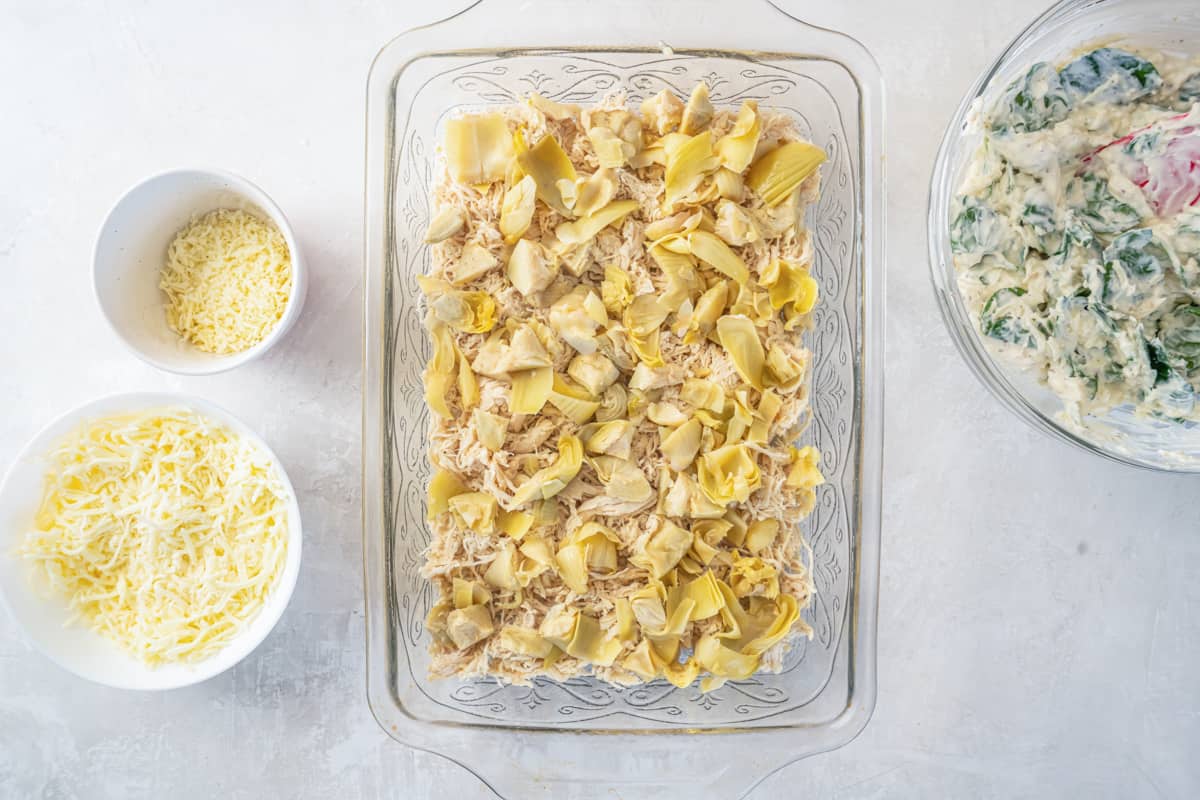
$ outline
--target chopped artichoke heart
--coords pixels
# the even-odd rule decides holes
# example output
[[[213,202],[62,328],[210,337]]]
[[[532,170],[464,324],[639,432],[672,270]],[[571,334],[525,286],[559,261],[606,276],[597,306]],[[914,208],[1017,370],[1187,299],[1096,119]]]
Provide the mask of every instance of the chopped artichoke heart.
[[[600,166],[606,168],[622,168],[636,152],[636,148],[623,140],[612,131],[606,128],[597,126],[588,129],[587,134],[595,152]]]
[[[499,451],[502,447],[507,434],[508,418],[480,409],[475,409],[472,416],[473,426],[480,442],[492,452]]]
[[[600,353],[592,352],[575,356],[567,367],[567,374],[594,396],[599,396],[619,379],[620,373],[610,359]]]
[[[726,200],[718,201],[716,220],[714,226],[714,233],[727,244],[735,246],[742,246],[759,241],[762,237],[752,216],[744,209],[736,203]]]
[[[797,188],[816,171],[826,159],[824,151],[810,143],[796,141],[781,145],[758,158],[750,168],[746,181],[747,185],[759,195],[768,207],[776,206],[788,199]]]
[[[694,88],[682,113],[679,130],[682,134],[693,135],[708,127],[713,118],[714,109],[710,100],[708,86],[703,82],[699,82]]]
[[[725,598],[720,589],[720,583],[711,570],[707,570],[700,576],[682,587],[682,597],[689,599],[695,604],[690,616],[692,620],[702,620],[717,614],[725,605]]]
[[[790,448],[790,469],[785,482],[788,487],[799,489],[810,489],[823,484],[825,480],[819,468],[820,454],[816,447],[810,445],[802,448]]]
[[[765,356],[762,345],[753,322],[744,315],[725,315],[718,320],[716,326],[718,340],[729,356],[738,374],[755,389],[763,389],[763,375]]]
[[[446,618],[446,633],[458,649],[465,649],[491,636],[494,631],[491,613],[485,605],[473,605],[465,608],[457,609],[449,612]]]
[[[449,282],[452,286],[459,287],[466,285],[483,276],[498,265],[499,261],[486,247],[474,242],[470,242],[464,245],[457,261],[447,265],[444,271]]]
[[[449,510],[449,500],[458,495],[467,492],[468,488],[455,473],[445,469],[437,469],[431,479],[427,491],[427,519],[432,519]]]
[[[787,392],[793,391],[803,379],[806,369],[806,364],[799,362],[776,344],[772,344],[768,350],[765,363],[766,377],[770,379],[769,382]]]
[[[484,574],[484,579],[489,585],[501,590],[510,591],[516,591],[520,589],[521,585],[516,573],[517,567],[517,555],[515,546],[512,541],[507,541],[502,544],[500,549]]]
[[[739,652],[728,647],[714,635],[708,634],[700,638],[695,647],[694,658],[699,666],[717,677],[738,680],[748,678],[757,670],[759,662],[758,656]]]
[[[583,450],[580,440],[574,436],[567,435],[560,438],[558,444],[558,456],[552,464],[538,471],[517,489],[511,504],[518,507],[523,506],[535,499],[548,499],[559,493],[576,475],[582,466]]]
[[[678,127],[682,118],[684,105],[674,93],[668,89],[664,89],[655,95],[644,100],[640,108],[642,116],[647,126],[659,135],[664,135]]]
[[[509,163],[513,156],[512,142],[504,118],[499,114],[492,113],[480,115],[470,115],[446,121],[445,148],[448,169],[456,182],[471,185],[487,184],[504,178]]]
[[[632,301],[634,296],[630,277],[627,272],[614,265],[609,265],[604,267],[604,278],[601,284],[601,295],[602,301],[607,311],[615,317],[620,317],[625,309]]]
[[[700,487],[707,498],[717,505],[725,506],[732,502],[744,503],[761,485],[761,473],[753,457],[744,445],[727,445],[702,455],[697,462],[697,476]]]
[[[688,234],[687,240],[692,254],[702,261],[741,285],[746,284],[749,280],[749,271],[744,261],[717,235],[708,231],[698,230]]]
[[[581,245],[593,239],[601,230],[622,220],[631,213],[637,210],[640,204],[635,200],[616,200],[589,215],[570,222],[561,223],[555,229],[555,235],[562,246],[566,248]]]
[[[680,391],[680,398],[691,405],[698,409],[705,409],[719,415],[724,412],[726,401],[725,392],[719,384],[700,378],[689,378],[684,381]]]
[[[774,259],[762,273],[761,278],[763,285],[767,287],[772,307],[777,310],[790,305],[789,313],[793,315],[808,314],[817,302],[819,291],[818,284],[804,267],[783,259]]]
[[[737,597],[762,597],[773,599],[780,596],[778,574],[774,567],[757,557],[735,557],[730,575],[729,584]]]
[[[424,238],[425,242],[431,244],[441,242],[452,237],[464,228],[467,221],[467,214],[461,209],[454,206],[447,206],[438,211],[431,220]]]
[[[676,428],[663,438],[661,444],[661,449],[671,469],[677,472],[682,472],[692,465],[700,446],[702,426],[700,422],[693,418]]]
[[[580,434],[586,452],[590,455],[609,455],[627,460],[631,453],[632,440],[637,427],[627,420],[611,420],[606,422],[593,423],[582,428]]]
[[[448,502],[449,509],[455,521],[459,526],[484,535],[489,535],[494,532],[498,507],[494,496],[481,492],[466,492],[450,498]]]
[[[529,297],[547,288],[557,276],[558,272],[556,264],[548,255],[542,245],[522,238],[516,243],[510,256],[507,268],[507,276],[514,287],[525,297]]]
[[[450,418],[452,414],[447,402],[448,391],[455,378],[455,364],[458,352],[448,328],[444,325],[436,325],[430,332],[433,343],[433,353],[424,371],[425,399],[431,410],[445,418]]]
[[[658,425],[668,427],[677,427],[688,421],[689,417],[672,402],[651,402],[647,408],[647,418]]]
[[[565,180],[574,185],[577,175],[572,163],[555,137],[547,132],[532,148],[522,149],[519,145],[516,156],[517,162],[525,174],[534,180],[536,187],[536,196],[558,213],[568,217],[573,216],[571,210],[565,203],[560,190],[559,181]]]
[[[586,179],[576,179],[576,198],[573,205],[573,212],[580,216],[587,216],[608,205],[616,192],[617,184],[615,176],[611,169],[601,168]]]
[[[723,166],[736,174],[740,174],[750,165],[756,150],[761,130],[761,125],[755,100],[748,100],[743,102],[732,130],[717,141],[716,150]]]
[[[720,162],[713,150],[713,143],[711,132],[706,130],[677,145],[673,143],[666,143],[665,204],[669,209],[694,194],[705,177],[714,172],[720,166]]]
[[[663,521],[655,532],[648,540],[642,553],[634,556],[635,563],[644,568],[655,578],[659,579],[675,566],[691,546],[692,536],[690,532],[668,521]]]
[[[536,185],[532,176],[526,175],[506,191],[502,201],[499,228],[506,244],[513,244],[520,239],[530,226],[535,209],[536,199]]]
[[[572,104],[565,104],[553,101],[537,93],[531,93],[527,99],[528,105],[540,111],[549,119],[561,121],[577,116],[580,112],[579,106]]]
[[[780,524],[778,520],[772,519],[762,519],[751,523],[745,533],[744,541],[746,549],[753,554],[761,553],[771,547],[778,535]]]
[[[637,465],[627,460],[613,456],[602,455],[591,457],[590,461],[600,480],[605,486],[606,494],[616,499],[636,503],[648,502],[654,495],[654,490]]]
[[[553,374],[552,388],[547,400],[567,417],[577,424],[583,425],[593,416],[599,407],[599,401],[582,388],[570,384],[558,374]]]
[[[499,641],[501,646],[521,655],[526,656],[543,658],[549,655],[555,646],[544,638],[534,629],[511,625],[500,630]]]
[[[537,414],[549,399],[553,388],[554,373],[551,367],[540,367],[512,373],[509,409],[513,414]]]

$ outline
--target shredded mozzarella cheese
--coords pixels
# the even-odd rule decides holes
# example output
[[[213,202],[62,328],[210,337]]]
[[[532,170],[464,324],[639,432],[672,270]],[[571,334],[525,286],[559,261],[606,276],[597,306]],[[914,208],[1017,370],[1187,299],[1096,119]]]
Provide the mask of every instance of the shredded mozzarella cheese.
[[[288,510],[281,478],[266,454],[251,442],[221,424],[186,409],[170,408],[93,419],[63,439],[48,456],[50,467],[41,504],[21,550],[43,587],[66,599],[73,616],[152,666],[170,662],[196,662],[214,655],[260,612],[283,570],[287,555]]]
[[[174,237],[168,249],[167,261],[160,277],[160,287],[167,295],[166,314],[169,326],[183,338],[201,350],[217,354],[230,354],[244,351],[263,340],[280,320],[287,305],[292,283],[291,257],[285,239],[275,226],[241,210],[219,209],[195,219]]]

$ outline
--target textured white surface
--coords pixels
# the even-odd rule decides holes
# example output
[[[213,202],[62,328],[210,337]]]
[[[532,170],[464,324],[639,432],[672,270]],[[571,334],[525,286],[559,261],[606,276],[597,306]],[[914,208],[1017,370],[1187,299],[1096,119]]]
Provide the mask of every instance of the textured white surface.
[[[183,389],[224,405],[258,430],[282,458],[300,495],[306,534],[304,563],[295,597],[274,634],[238,668],[205,684],[164,694],[142,695],[94,687],[58,669],[24,645],[11,620],[0,614],[0,796],[60,798],[325,797],[483,798],[492,796],[468,772],[390,741],[371,718],[365,703],[359,508],[361,234],[364,89],[370,58],[393,33],[438,17],[434,4],[386,2],[147,4],[124,1],[90,6],[0,2],[0,187],[0,464],[7,464],[37,428],[70,406],[115,391]],[[1187,798],[1200,792],[1200,681],[1200,584],[1192,576],[1200,557],[1200,496],[1195,479],[1163,477],[1108,465],[1020,427],[970,376],[941,327],[926,274],[923,219],[928,173],[942,125],[976,73],[1042,6],[1041,0],[996,4],[949,1],[829,3],[790,0],[792,13],[857,36],[879,59],[888,86],[889,256],[885,493],[878,708],[868,730],[842,750],[800,762],[767,779],[751,797]],[[203,378],[170,377],[133,359],[107,330],[91,298],[88,273],[93,234],[111,203],[132,183],[155,171],[192,164],[227,167],[258,182],[288,213],[312,267],[308,304],[295,330],[264,358],[229,374]]]

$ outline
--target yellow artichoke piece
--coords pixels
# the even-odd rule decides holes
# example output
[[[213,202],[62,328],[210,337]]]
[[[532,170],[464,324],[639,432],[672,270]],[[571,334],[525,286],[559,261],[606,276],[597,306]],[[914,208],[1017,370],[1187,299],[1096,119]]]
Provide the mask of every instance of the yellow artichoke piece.
[[[751,163],[754,157],[761,131],[761,122],[758,114],[756,101],[748,100],[743,102],[734,125],[730,132],[719,139],[716,145],[717,153],[724,167],[737,174],[742,173]]]
[[[502,511],[499,515],[497,522],[497,529],[516,541],[520,541],[532,527],[534,520],[533,515],[525,512],[517,511]]]
[[[735,203],[741,202],[744,198],[744,181],[741,174],[724,167],[714,173],[713,181],[719,197]]]
[[[686,688],[694,682],[699,674],[700,666],[695,659],[691,658],[686,663],[670,662],[663,665],[662,672],[665,679],[678,688]]]
[[[795,315],[808,314],[816,304],[819,293],[819,286],[804,267],[783,259],[773,259],[763,271],[760,277],[762,284],[767,287],[772,307],[778,310],[790,305],[790,314]]]
[[[824,151],[810,143],[797,141],[781,145],[759,157],[751,167],[746,179],[746,184],[760,196],[766,206],[773,207],[788,199],[797,188],[814,173],[826,159]]]
[[[637,428],[627,420],[614,419],[609,421],[594,423],[584,426],[579,433],[586,451],[590,455],[609,455],[627,460],[631,453],[632,440]]]
[[[699,82],[694,88],[681,116],[680,127],[680,132],[689,135],[694,135],[708,127],[712,120],[714,110],[710,100],[708,86],[703,82]]]
[[[820,454],[816,447],[810,445],[802,448],[790,448],[790,467],[785,483],[788,487],[798,489],[811,489],[823,484],[825,479],[819,468]]]
[[[698,519],[711,519],[720,518],[725,512],[724,506],[714,503],[707,498],[694,480],[686,472],[677,474],[669,491],[664,499],[663,508],[664,513],[670,516]]]
[[[698,228],[705,218],[703,209],[686,209],[686,210],[655,220],[646,225],[643,231],[643,238],[650,243],[647,247],[653,247],[677,238]],[[687,252],[685,247],[682,252]]]
[[[765,356],[761,342],[753,322],[744,315],[725,315],[718,320],[716,327],[718,340],[729,356],[737,372],[749,384],[756,389],[763,390],[763,375]]]
[[[464,411],[471,409],[478,405],[480,398],[480,393],[477,379],[467,359],[459,348],[455,345],[455,350],[458,363],[458,370],[457,379],[461,405]]]
[[[548,499],[558,494],[576,475],[582,466],[583,452],[582,444],[576,436],[567,435],[560,438],[558,444],[558,456],[552,464],[538,471],[517,489],[511,504],[518,507],[523,506],[536,499]]]
[[[620,376],[619,369],[605,356],[598,352],[576,355],[569,364],[566,373],[583,387],[593,396],[598,397],[610,386],[614,384]]]
[[[601,286],[601,295],[602,301],[607,311],[615,317],[620,317],[625,309],[632,301],[634,296],[631,279],[627,272],[614,265],[609,265],[604,267],[604,276]]]
[[[593,297],[596,303],[602,303],[590,289],[580,284],[552,304],[549,313],[550,325],[558,335],[579,353],[588,354],[594,353],[597,347],[596,332],[600,324],[589,310]]]
[[[431,244],[441,242],[452,237],[463,229],[467,221],[467,215],[462,209],[452,206],[448,206],[439,210],[432,218],[425,234],[424,241]]]
[[[764,445],[768,442],[770,428],[782,407],[782,399],[768,388],[762,392],[758,405],[754,412],[754,418],[746,437],[750,442]]]
[[[508,376],[503,362],[507,357],[508,348],[503,340],[504,330],[494,330],[480,347],[471,365],[474,372],[496,379],[503,379]]]
[[[726,401],[725,393],[722,387],[718,384],[702,378],[687,378],[680,388],[680,399],[698,409],[705,409],[719,415],[724,412]]]
[[[469,241],[463,248],[457,260],[447,265],[444,269],[444,273],[449,283],[455,287],[460,287],[468,284],[488,273],[498,265],[499,261],[485,246]]]
[[[568,654],[587,662],[601,666],[611,666],[624,648],[619,640],[605,636],[596,618],[580,613],[571,639],[563,648]]]
[[[444,325],[436,324],[430,332],[433,345],[433,353],[424,370],[425,399],[432,411],[445,418],[453,417],[447,402],[448,391],[454,380],[455,374],[455,363],[458,352],[448,328]]]
[[[651,293],[637,295],[624,311],[622,317],[622,323],[629,333],[641,336],[647,336],[652,333],[656,333],[671,311],[661,304],[658,295]]]
[[[722,521],[727,522],[730,526],[725,535],[725,541],[731,545],[736,547],[740,547],[745,543],[748,536],[749,525],[743,515],[735,509],[729,509],[724,516]]]
[[[650,403],[647,408],[647,418],[658,425],[666,427],[676,427],[682,425],[690,419],[674,403],[662,401]]]
[[[679,308],[685,300],[689,300],[699,296],[703,288],[695,268],[695,261],[688,255],[674,253],[661,247],[651,247],[649,252],[667,278],[667,288],[659,299],[660,305],[668,309]]]
[[[705,340],[713,330],[718,319],[725,313],[729,291],[725,282],[719,282],[704,292],[696,302],[694,308],[689,309],[687,301],[682,306],[673,329],[685,344],[693,344]]]
[[[463,650],[493,635],[494,627],[490,611],[484,605],[473,605],[466,608],[450,611],[446,618],[446,633],[457,648]]]
[[[650,334],[640,335],[632,333],[626,333],[631,348],[636,354],[641,363],[651,367],[660,367],[665,365],[661,353],[659,329],[655,329]]]
[[[622,168],[636,152],[635,148],[609,129],[603,127],[595,126],[587,130],[587,135],[596,153],[597,159],[602,168]]]
[[[700,446],[702,425],[697,419],[690,419],[672,431],[662,439],[660,447],[671,469],[677,472],[682,472],[692,465]]]
[[[508,418],[477,408],[473,413],[472,418],[473,425],[477,438],[489,450],[493,452],[499,451],[503,446],[507,434]]]
[[[491,535],[495,529],[497,510],[497,504],[494,497],[484,492],[469,492],[454,496],[448,501],[449,509],[455,521],[460,527],[485,535]]]
[[[744,503],[761,485],[761,473],[750,451],[743,445],[726,445],[701,456],[697,461],[697,476],[700,487],[706,497],[715,504],[723,507],[732,502]]]
[[[717,235],[708,231],[697,230],[688,234],[687,240],[692,254],[702,261],[736,282],[738,285],[746,284],[749,279],[749,271],[744,261]]]
[[[700,667],[719,678],[739,680],[748,678],[758,669],[759,656],[742,653],[725,646],[715,635],[707,634],[697,642],[694,651],[694,658]]]
[[[456,474],[446,469],[438,469],[433,475],[427,488],[427,519],[431,520],[443,513],[449,511],[449,500],[469,490]]]
[[[521,587],[516,573],[517,567],[517,558],[516,547],[512,541],[504,541],[498,551],[495,557],[484,574],[484,580],[491,586],[501,590],[510,591],[518,591]]]
[[[607,496],[636,506],[651,501],[655,492],[641,470],[633,462],[613,456],[601,455],[591,457],[590,461],[600,480],[604,484]]]
[[[558,213],[568,217],[572,216],[571,210],[565,203],[560,190],[559,181],[566,180],[573,185],[577,177],[575,170],[570,160],[555,137],[547,132],[533,147],[524,150],[518,145],[516,157],[517,162],[526,176],[532,177],[536,185],[536,196]]]
[[[741,246],[759,241],[762,237],[752,216],[739,205],[728,200],[720,200],[717,205],[717,211],[714,227],[714,233],[727,244],[735,246]]]
[[[780,595],[778,574],[775,568],[758,557],[735,557],[730,574],[729,584],[738,598],[753,597],[762,597],[772,600]]]
[[[732,523],[725,519],[707,519],[696,521],[692,526],[692,530],[695,537],[710,545],[716,545],[722,542],[733,528]]]
[[[642,553],[636,555],[630,560],[648,571],[656,579],[660,579],[675,566],[691,546],[692,536],[690,532],[669,521],[662,521],[657,529],[649,538]]]
[[[554,373],[551,367],[541,367],[512,373],[511,378],[512,383],[509,406],[510,412],[514,414],[535,414],[541,411],[549,397],[553,388]]]
[[[544,568],[553,567],[556,561],[553,551],[545,538],[537,535],[528,535],[521,540],[519,549],[520,553],[531,562]]]
[[[500,354],[495,363],[496,368],[505,373],[512,373],[552,366],[552,360],[541,339],[529,324],[524,324],[514,330],[511,336],[509,345]]]
[[[635,647],[631,653],[627,655],[621,663],[622,668],[636,675],[644,681],[648,682],[656,678],[660,674],[660,669],[656,661],[648,640],[643,639]]]
[[[626,642],[632,641],[636,635],[635,626],[636,621],[629,598],[622,597],[614,599],[614,610],[617,621],[616,636],[619,641]]]
[[[796,598],[786,594],[781,594],[775,601],[776,612],[774,618],[766,629],[749,641],[741,645],[741,649],[744,653],[757,656],[761,654],[784,638],[788,634],[799,618],[799,610]]]
[[[600,422],[613,421],[625,416],[627,412],[627,393],[624,387],[617,382],[605,389],[600,398],[600,406],[596,413],[596,420]]]
[[[764,551],[771,547],[777,537],[780,525],[778,520],[772,519],[762,519],[750,524],[745,534],[745,546],[753,555]]]
[[[695,604],[690,616],[691,621],[699,621],[717,614],[725,606],[725,599],[720,589],[718,580],[711,570],[707,570],[698,577],[683,586],[681,596],[691,600]]]
[[[514,287],[527,298],[547,288],[558,275],[557,264],[548,255],[542,245],[523,238],[516,243],[510,256],[507,268],[507,277]]]
[[[573,104],[565,104],[553,101],[537,93],[531,93],[526,99],[527,103],[532,107],[540,111],[549,119],[560,121],[573,118],[580,114],[580,106]]]
[[[466,608],[472,605],[490,603],[491,595],[485,588],[474,581],[465,580],[457,577],[452,579],[452,598],[454,607],[458,609]]]
[[[616,177],[612,170],[603,167],[585,179],[578,179],[576,183],[576,198],[573,205],[573,212],[580,216],[587,216],[594,213],[609,204],[615,194],[617,187]]]
[[[561,197],[563,205],[572,211],[572,214],[578,214],[574,210],[578,194],[578,187],[580,179],[571,180],[564,178],[556,181],[556,187]]]
[[[555,646],[543,637],[534,629],[525,627],[509,625],[501,629],[499,635],[499,644],[506,649],[519,655],[542,658],[549,656]]]
[[[587,592],[588,577],[585,548],[576,542],[562,546],[558,550],[556,556],[557,571],[566,586],[576,593],[582,594]]]
[[[503,179],[513,155],[512,141],[502,115],[493,113],[478,115],[470,115],[447,120],[444,149],[450,174],[456,182],[472,185],[486,184]]]
[[[530,226],[535,208],[536,196],[536,185],[532,176],[526,175],[506,191],[502,201],[499,228],[506,244],[515,244]]]
[[[561,223],[555,229],[555,235],[562,247],[568,249],[591,241],[601,230],[622,220],[639,207],[638,200],[617,200],[590,214],[574,221]]]
[[[485,292],[455,290],[447,281],[419,275],[416,280],[429,301],[429,307],[434,318],[456,330],[468,333],[484,333],[491,330],[497,322],[497,308],[494,300]]]
[[[547,400],[567,417],[577,424],[582,425],[592,418],[600,404],[596,398],[580,387],[570,384],[558,374],[553,374],[552,388]]]
[[[800,385],[807,369],[807,359],[800,361],[776,344],[772,344],[768,349],[765,364],[766,371],[765,378],[765,383],[776,386],[786,392],[792,392]]]
[[[689,138],[677,145],[673,141],[665,144],[666,152],[665,190],[664,204],[668,209],[672,208],[678,203],[694,196],[704,178],[715,171],[721,165],[713,150],[713,143],[711,132],[705,131]]]
[[[685,104],[670,90],[664,89],[657,94],[642,101],[640,109],[644,123],[654,132],[661,136],[678,128],[681,122]]]
[[[736,288],[736,298],[729,308],[728,314],[746,316],[759,326],[767,326],[775,316],[775,312],[771,305],[767,292],[757,290],[753,284],[746,284]]]
[[[754,412],[750,404],[747,391],[743,389],[735,393],[734,401],[731,407],[731,414],[725,425],[725,440],[728,445],[741,441],[751,427],[754,421]]]

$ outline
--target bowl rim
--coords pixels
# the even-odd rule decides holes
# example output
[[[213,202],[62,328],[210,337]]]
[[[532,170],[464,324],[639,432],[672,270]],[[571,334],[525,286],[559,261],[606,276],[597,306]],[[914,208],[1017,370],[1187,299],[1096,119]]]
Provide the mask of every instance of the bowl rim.
[[[307,288],[307,268],[290,221],[275,201],[259,186],[241,175],[221,168],[185,166],[156,172],[141,179],[127,188],[110,207],[97,229],[93,242],[91,265],[91,282],[93,297],[108,326],[125,348],[143,362],[166,372],[189,376],[217,374],[228,371],[258,358],[282,339],[298,317],[302,308]],[[188,175],[214,177],[229,184],[231,190],[263,209],[284,237],[291,257],[292,283],[283,315],[267,335],[260,342],[241,352],[215,357],[207,361],[188,366],[170,365],[146,353],[125,335],[110,313],[99,288],[99,266],[101,245],[105,232],[118,209],[133,195],[157,180]]]
[[[948,279],[954,270],[953,260],[945,246],[949,222],[940,213],[948,210],[946,201],[956,188],[950,185],[956,166],[950,163],[951,151],[962,131],[972,106],[987,94],[997,76],[1013,64],[1009,62],[1041,33],[1043,28],[1053,20],[1077,11],[1091,10],[1108,4],[1110,0],[1059,0],[1023,27],[979,74],[964,94],[945,127],[935,155],[926,200],[926,221],[929,276],[938,309],[946,329],[961,357],[975,377],[1001,405],[1032,427],[1058,440],[1122,465],[1156,472],[1189,474],[1200,472],[1200,461],[1172,463],[1146,460],[1131,453],[1109,448],[1082,436],[1056,421],[1031,402],[1005,375],[1005,368],[986,348],[972,325],[968,324],[960,293],[954,281]]]
[[[252,653],[273,631],[290,603],[298,579],[302,558],[303,524],[295,489],[281,460],[262,437],[243,421],[216,403],[182,392],[145,391],[107,394],[88,401],[59,414],[43,425],[23,446],[6,469],[0,484],[0,506],[6,505],[13,478],[20,468],[42,455],[57,428],[106,413],[117,413],[105,408],[122,407],[132,410],[171,406],[181,406],[226,425],[258,447],[275,468],[284,489],[289,518],[287,558],[277,582],[257,616],[225,646],[204,660],[185,666],[178,678],[153,685],[142,685],[136,680],[105,680],[50,652],[15,610],[11,598],[18,590],[0,577],[0,605],[15,622],[23,637],[37,652],[67,672],[93,683],[113,688],[140,691],[163,691],[194,685],[210,679],[234,667]],[[135,674],[142,675],[154,669],[134,660],[139,669]],[[81,632],[100,636],[84,626],[77,626]],[[5,559],[14,558],[8,554],[0,554]]]

